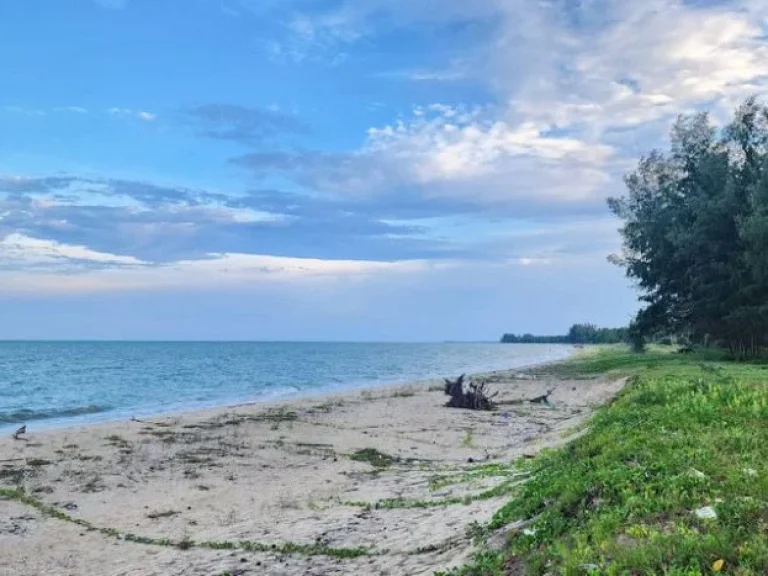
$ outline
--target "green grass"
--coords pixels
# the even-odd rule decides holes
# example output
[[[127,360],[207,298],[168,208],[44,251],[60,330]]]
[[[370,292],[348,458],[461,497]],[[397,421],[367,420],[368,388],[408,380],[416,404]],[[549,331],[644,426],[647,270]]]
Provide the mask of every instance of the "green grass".
[[[388,468],[397,460],[391,456],[381,452],[374,448],[364,448],[357,451],[350,455],[350,460],[361,462],[365,462],[377,469],[381,469]]]
[[[560,450],[547,452],[527,464],[532,476],[495,515],[487,529],[500,529],[518,520],[532,520],[525,530],[511,531],[505,549],[479,551],[472,564],[452,573],[472,576],[511,574],[523,563],[528,575],[659,574],[678,576],[719,573],[747,576],[768,574],[768,366],[728,363],[716,354],[677,355],[658,348],[640,356],[615,348],[582,355],[549,371],[558,375],[576,377],[609,374],[631,377],[620,397],[593,417],[587,434]],[[718,513],[716,519],[700,519],[694,511],[708,505]]]
[[[429,486],[430,490],[435,491],[450,486],[458,484],[462,484],[489,478],[515,476],[519,477],[528,476],[527,472],[521,473],[515,463],[499,462],[468,467],[459,473],[455,474],[440,475],[436,475],[431,478],[429,482]]]
[[[373,509],[405,509],[444,507],[459,504],[468,505],[475,502],[512,494],[523,482],[513,477],[493,487],[478,493],[457,497],[449,497],[437,499],[425,500],[402,498],[391,498],[370,502],[352,501],[342,502],[347,506],[361,507],[368,510]]]
[[[342,559],[348,559],[371,555],[371,551],[366,548],[333,548],[320,543],[308,544],[285,543],[281,544],[267,544],[259,542],[247,541],[234,542],[226,541],[222,542],[205,542],[197,546],[215,550],[242,550],[248,552],[257,552],[291,554],[298,554],[308,556],[327,556]]]

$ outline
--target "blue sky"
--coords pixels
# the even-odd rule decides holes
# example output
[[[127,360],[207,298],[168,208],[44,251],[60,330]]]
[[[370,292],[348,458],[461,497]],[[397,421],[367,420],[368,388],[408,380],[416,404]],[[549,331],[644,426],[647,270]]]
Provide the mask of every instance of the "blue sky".
[[[439,0],[7,0],[0,7],[0,338],[119,338],[407,340],[494,339],[504,331],[561,332],[577,320],[622,326],[636,309],[634,288],[605,258],[619,249],[618,223],[607,213],[605,197],[622,193],[622,177],[644,152],[662,144],[677,114],[708,108],[721,121],[747,95],[764,93],[768,82],[767,7],[759,0],[700,1]]]

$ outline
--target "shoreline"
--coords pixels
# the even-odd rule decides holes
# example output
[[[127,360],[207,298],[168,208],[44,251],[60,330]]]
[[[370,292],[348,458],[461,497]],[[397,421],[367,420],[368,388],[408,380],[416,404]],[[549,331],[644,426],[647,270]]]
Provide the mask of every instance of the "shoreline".
[[[623,383],[600,378],[590,380],[516,379],[523,367],[479,375],[505,405],[493,413],[448,409],[442,387],[436,380],[264,404],[249,404],[169,416],[30,433],[26,442],[0,437],[0,518],[0,575],[101,573],[105,575],[160,576],[196,573],[283,576],[360,573],[425,575],[462,564],[472,551],[472,524],[486,521],[509,500],[521,479],[513,460],[561,444],[574,435],[595,407],[614,397]],[[515,402],[553,388],[552,407]]]
[[[90,413],[71,417],[22,420],[12,423],[0,423],[0,435],[11,433],[23,424],[42,432],[62,430],[123,422],[135,419],[175,417],[219,410],[232,409],[244,406],[268,406],[281,403],[308,400],[316,400],[331,396],[350,394],[356,392],[381,390],[401,386],[432,384],[436,382],[442,382],[442,377],[435,376],[431,378],[408,379],[384,382],[377,384],[366,382],[338,386],[330,385],[323,385],[314,390],[297,390],[293,393],[281,394],[251,399],[214,401],[188,404],[177,409],[166,410],[146,408],[133,410],[117,408],[102,412]],[[527,370],[554,363],[561,362],[573,357],[578,351],[575,347],[569,346],[565,354],[539,361],[527,362],[518,366],[507,366],[502,368],[469,370],[466,375],[477,378],[495,374]]]

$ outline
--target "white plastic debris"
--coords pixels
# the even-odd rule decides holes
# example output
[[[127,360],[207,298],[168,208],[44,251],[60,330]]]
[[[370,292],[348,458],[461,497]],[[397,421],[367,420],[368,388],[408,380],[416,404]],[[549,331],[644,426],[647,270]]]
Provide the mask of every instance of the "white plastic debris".
[[[706,474],[696,469],[693,468],[689,470],[690,475],[696,477],[696,478],[705,479],[707,478]]]
[[[709,506],[704,507],[700,508],[693,513],[700,519],[717,519],[717,513],[713,507]]]

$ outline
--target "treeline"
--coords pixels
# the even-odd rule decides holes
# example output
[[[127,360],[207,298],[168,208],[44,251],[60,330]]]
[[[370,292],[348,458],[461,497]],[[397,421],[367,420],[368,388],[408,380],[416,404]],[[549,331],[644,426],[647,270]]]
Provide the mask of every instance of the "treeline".
[[[752,356],[768,350],[768,109],[752,97],[739,107],[730,123],[720,129],[715,127],[706,113],[680,117],[672,129],[670,150],[663,152],[658,150],[641,159],[636,170],[625,178],[627,193],[624,197],[609,199],[609,206],[622,220],[623,254],[611,257],[638,285],[644,306],[630,325],[630,337],[639,349],[645,340],[657,334],[676,334],[694,344],[723,347],[738,356]]]
[[[500,341],[503,343],[533,343],[556,344],[612,344],[624,342],[628,340],[628,328],[598,328],[594,325],[590,324],[574,324],[569,329],[568,334],[553,336],[538,336],[528,333],[522,335],[508,334],[504,334]]]

